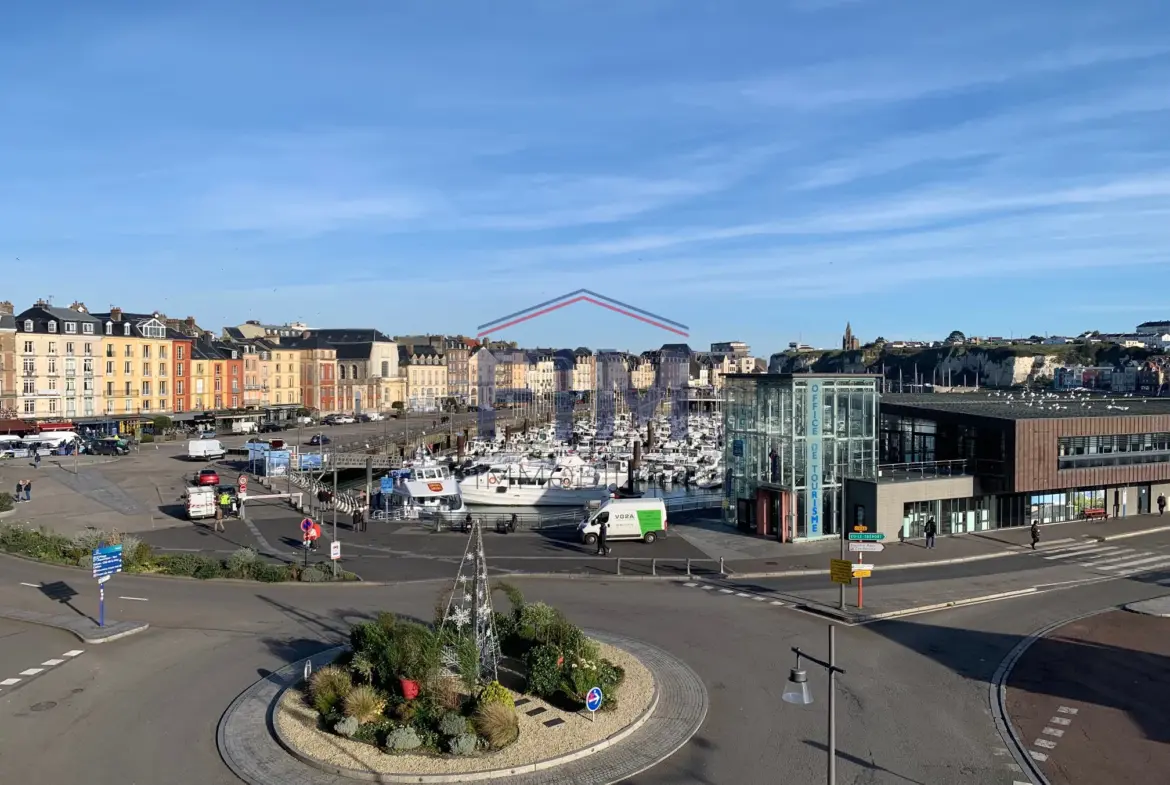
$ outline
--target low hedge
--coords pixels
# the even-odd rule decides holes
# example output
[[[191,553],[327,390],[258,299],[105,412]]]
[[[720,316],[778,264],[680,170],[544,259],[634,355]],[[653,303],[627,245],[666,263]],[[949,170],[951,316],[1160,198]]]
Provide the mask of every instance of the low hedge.
[[[13,495],[6,492],[0,492],[0,512],[6,512],[12,510],[15,504]]]
[[[123,571],[129,573],[173,575],[200,579],[231,578],[273,583],[290,581],[325,582],[334,580],[331,567],[315,565],[305,568],[298,564],[274,564],[260,561],[252,548],[241,548],[226,559],[214,558],[194,553],[156,554],[150,545],[129,534],[88,530],[71,538],[42,528],[34,529],[19,525],[0,525],[0,551],[45,562],[88,569],[92,568],[92,550],[100,545],[123,544]],[[358,581],[358,575],[342,570],[337,581]]]

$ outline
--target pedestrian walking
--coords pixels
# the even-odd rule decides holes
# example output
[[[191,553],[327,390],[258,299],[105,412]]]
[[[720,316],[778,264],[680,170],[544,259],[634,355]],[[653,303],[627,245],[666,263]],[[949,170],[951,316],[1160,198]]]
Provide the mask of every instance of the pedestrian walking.
[[[351,527],[353,531],[358,531],[360,524],[360,507],[355,507],[352,513],[351,517],[352,521],[351,523]]]
[[[25,480],[24,485],[24,500],[27,502],[31,501],[31,494],[32,480]]]
[[[937,531],[937,527],[934,517],[929,517],[924,530],[926,541],[926,547],[932,550],[935,546],[935,540]]]
[[[1033,519],[1030,527],[1031,545],[1032,550],[1036,550],[1037,545],[1040,540],[1040,533],[1038,520]]]
[[[364,506],[358,509],[360,531],[364,532],[367,531],[367,510],[368,508]]]
[[[1159,511],[1159,515],[1163,515],[1165,511],[1167,504],[1167,500],[1165,495],[1160,494],[1157,500],[1157,506]]]
[[[215,509],[214,524],[213,531],[218,532],[226,531],[223,521],[224,513],[222,506],[217,504]]]
[[[33,458],[34,468],[39,468],[41,460],[40,454],[38,449],[34,448],[33,453]]]
[[[610,550],[607,545],[607,519],[602,518],[599,523],[599,530],[597,540],[597,551],[595,555],[609,556]]]

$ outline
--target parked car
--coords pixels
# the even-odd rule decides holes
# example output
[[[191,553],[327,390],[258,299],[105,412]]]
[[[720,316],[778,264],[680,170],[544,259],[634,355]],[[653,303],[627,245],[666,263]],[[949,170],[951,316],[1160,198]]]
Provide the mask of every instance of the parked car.
[[[353,416],[349,415],[339,415],[335,417],[335,422],[338,424],[353,424],[357,421]]]
[[[220,481],[218,473],[215,469],[207,468],[199,471],[195,476],[194,480],[196,485],[203,486],[218,486]]]
[[[308,445],[313,446],[327,445],[331,443],[331,439],[323,434],[316,434],[308,441]]]
[[[123,441],[115,439],[103,439],[91,441],[85,445],[85,452],[89,454],[119,456],[125,455],[129,453],[128,445]]]
[[[260,427],[260,433],[270,433],[281,432],[284,428],[282,424],[277,422],[270,422],[272,421],[263,423]]]

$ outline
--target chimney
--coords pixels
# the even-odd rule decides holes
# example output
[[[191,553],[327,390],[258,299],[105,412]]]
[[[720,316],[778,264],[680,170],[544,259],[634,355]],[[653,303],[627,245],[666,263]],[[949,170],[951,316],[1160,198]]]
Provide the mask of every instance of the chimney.
[[[34,307],[38,307],[43,308],[49,307],[49,302],[43,298],[39,298],[34,304]]]
[[[14,315],[14,308],[13,304],[9,301],[2,301],[0,304],[0,315]]]
[[[110,312],[110,317],[112,321],[117,322],[121,322],[123,312],[121,308],[117,307],[111,307]]]
[[[70,307],[70,309],[80,313],[88,313],[88,309],[84,303],[79,301],[75,301]]]

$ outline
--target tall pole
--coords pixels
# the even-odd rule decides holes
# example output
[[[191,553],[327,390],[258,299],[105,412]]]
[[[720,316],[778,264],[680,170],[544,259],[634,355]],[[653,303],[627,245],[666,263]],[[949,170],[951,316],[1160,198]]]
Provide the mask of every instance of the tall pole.
[[[828,722],[828,785],[835,785],[835,768],[836,751],[835,728],[835,677],[836,673],[835,666],[835,625],[829,624],[829,665]]]
[[[334,451],[333,456],[333,486],[332,511],[333,541],[337,541],[337,504],[338,482],[338,468],[336,462],[336,454]],[[338,572],[338,560],[331,559],[333,567],[333,574],[336,579]]]
[[[846,532],[845,534],[846,525],[843,519],[840,527],[840,560],[846,560]],[[839,609],[843,611],[845,608],[845,583],[839,583]]]

